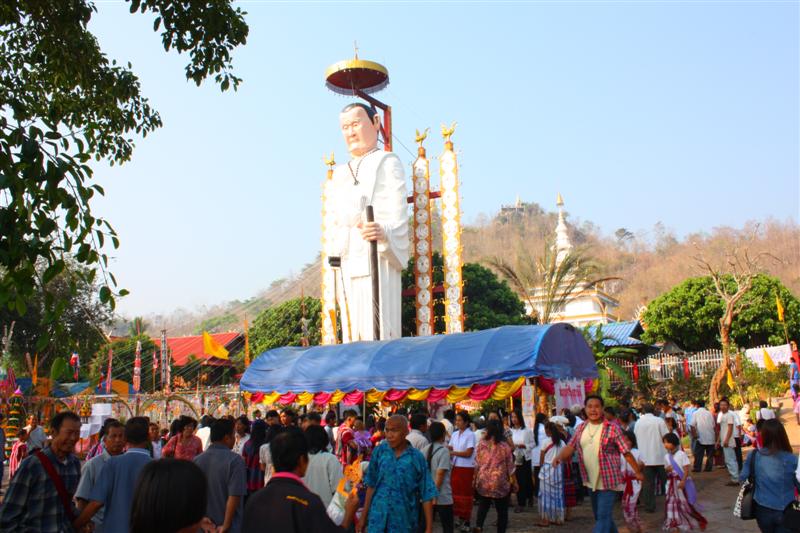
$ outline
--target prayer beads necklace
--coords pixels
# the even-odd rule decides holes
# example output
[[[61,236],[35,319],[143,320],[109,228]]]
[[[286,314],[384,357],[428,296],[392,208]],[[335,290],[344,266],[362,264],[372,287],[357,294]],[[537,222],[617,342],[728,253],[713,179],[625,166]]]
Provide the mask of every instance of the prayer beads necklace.
[[[348,167],[350,171],[351,175],[353,179],[353,185],[356,186],[360,184],[357,178],[360,168],[362,162],[367,157],[378,150],[378,148],[375,148],[370,151],[362,156],[357,163],[355,173],[351,165],[352,161],[348,162]]]

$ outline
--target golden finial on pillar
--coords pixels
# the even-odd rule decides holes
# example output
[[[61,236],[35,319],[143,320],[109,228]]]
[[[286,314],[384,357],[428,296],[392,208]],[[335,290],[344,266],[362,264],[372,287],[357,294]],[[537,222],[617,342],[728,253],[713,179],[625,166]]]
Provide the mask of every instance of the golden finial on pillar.
[[[415,130],[416,132],[415,142],[418,144],[418,155],[425,157],[425,150],[422,143],[426,140],[428,132],[430,131],[430,128],[426,128],[421,134],[419,130]]]
[[[327,179],[331,179],[333,174],[333,170],[336,163],[334,157],[334,152],[331,152],[329,157],[327,156],[323,156],[324,165],[328,166],[327,175]]]
[[[452,150],[452,146],[451,137],[454,133],[456,128],[457,123],[453,122],[449,128],[442,124],[441,127],[441,132],[445,142],[445,148]]]

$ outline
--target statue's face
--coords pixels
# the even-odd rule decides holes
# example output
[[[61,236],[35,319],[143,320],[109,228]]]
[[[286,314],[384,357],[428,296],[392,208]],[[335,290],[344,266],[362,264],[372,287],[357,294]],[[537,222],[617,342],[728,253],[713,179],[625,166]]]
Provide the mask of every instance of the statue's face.
[[[379,128],[379,120],[376,114],[374,122],[370,121],[366,112],[362,107],[355,107],[340,114],[340,124],[342,132],[350,154],[354,157],[359,157],[369,152],[377,147],[378,134]]]

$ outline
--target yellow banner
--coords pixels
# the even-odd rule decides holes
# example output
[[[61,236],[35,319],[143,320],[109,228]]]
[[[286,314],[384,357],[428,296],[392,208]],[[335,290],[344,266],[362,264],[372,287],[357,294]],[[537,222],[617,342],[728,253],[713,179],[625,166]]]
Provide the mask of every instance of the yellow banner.
[[[205,330],[203,333],[203,339],[204,353],[221,359],[228,359],[228,351]]]

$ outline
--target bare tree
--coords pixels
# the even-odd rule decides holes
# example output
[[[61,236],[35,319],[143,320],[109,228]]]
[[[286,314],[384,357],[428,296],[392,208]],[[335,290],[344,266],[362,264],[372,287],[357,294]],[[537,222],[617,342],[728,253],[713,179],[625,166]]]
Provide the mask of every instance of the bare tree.
[[[725,252],[724,260],[720,263],[711,263],[696,243],[697,254],[694,258],[698,265],[712,280],[716,294],[721,300],[724,306],[723,313],[719,320],[719,329],[723,355],[723,363],[713,375],[709,389],[709,400],[712,405],[718,401],[718,389],[731,365],[731,354],[732,348],[731,331],[734,320],[748,304],[744,297],[751,288],[755,277],[761,270],[760,264],[764,257],[773,257],[767,252],[752,253],[750,249],[758,235],[758,226],[756,226],[750,237]],[[738,379],[742,377],[741,355],[737,354],[734,372]]]

